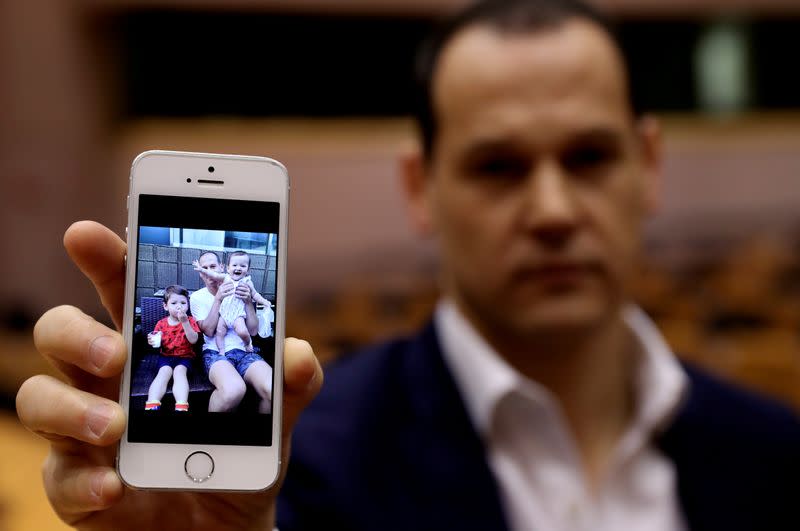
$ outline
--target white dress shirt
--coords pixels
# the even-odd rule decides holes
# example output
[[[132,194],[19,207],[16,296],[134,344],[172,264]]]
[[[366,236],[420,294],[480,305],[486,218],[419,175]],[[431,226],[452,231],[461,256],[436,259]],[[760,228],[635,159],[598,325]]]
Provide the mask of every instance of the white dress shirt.
[[[508,525],[512,531],[638,531],[674,531],[687,529],[678,501],[675,467],[652,442],[653,434],[669,420],[682,400],[687,384],[686,376],[655,326],[641,310],[633,306],[625,309],[624,318],[639,343],[635,386],[635,406],[632,421],[617,444],[609,470],[598,490],[589,492],[579,453],[556,397],[544,387],[515,370],[481,337],[452,302],[444,300],[436,307],[435,322],[445,361],[453,376],[474,426],[486,445],[488,463],[498,483]]]

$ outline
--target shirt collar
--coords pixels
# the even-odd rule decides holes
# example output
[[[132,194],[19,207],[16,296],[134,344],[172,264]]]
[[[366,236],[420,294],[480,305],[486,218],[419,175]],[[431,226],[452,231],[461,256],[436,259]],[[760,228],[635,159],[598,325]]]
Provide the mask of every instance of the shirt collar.
[[[552,412],[558,410],[557,401],[550,391],[540,384],[522,375],[502,358],[467,320],[452,301],[443,298],[436,308],[434,320],[445,361],[451,372],[476,430],[485,437],[488,433],[496,406],[504,396],[516,391],[525,395],[531,403]],[[639,367],[635,374],[634,387],[636,402],[633,422],[637,430],[650,432],[661,427],[669,421],[679,405],[688,385],[687,377],[655,325],[639,307],[631,305],[624,309],[623,318],[639,344]]]

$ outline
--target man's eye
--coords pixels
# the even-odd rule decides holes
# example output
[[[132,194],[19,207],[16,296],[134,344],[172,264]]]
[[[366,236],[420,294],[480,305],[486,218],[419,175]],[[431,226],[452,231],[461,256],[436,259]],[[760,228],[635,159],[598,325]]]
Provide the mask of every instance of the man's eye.
[[[563,161],[565,168],[572,172],[579,172],[591,170],[602,167],[612,162],[616,157],[616,151],[608,148],[585,148],[575,150],[567,154]]]
[[[515,179],[524,177],[529,172],[529,165],[525,160],[515,157],[494,157],[476,161],[471,168],[471,173],[478,177],[510,179]]]

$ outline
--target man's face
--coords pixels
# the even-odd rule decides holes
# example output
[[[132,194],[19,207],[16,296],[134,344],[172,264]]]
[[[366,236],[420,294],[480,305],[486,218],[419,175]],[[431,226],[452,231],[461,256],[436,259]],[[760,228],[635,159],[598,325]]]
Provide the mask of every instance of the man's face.
[[[441,244],[445,288],[480,325],[518,336],[571,332],[601,323],[625,300],[628,282],[635,270],[642,219],[647,210],[655,177],[655,150],[649,150],[632,117],[621,63],[607,35],[589,23],[573,20],[551,30],[533,34],[504,35],[484,26],[466,29],[446,47],[438,63],[433,93],[438,125],[432,158],[424,169],[425,183],[419,201]]]
[[[198,260],[198,262],[201,268],[206,268],[217,272],[220,268],[220,264],[217,256],[211,253],[208,253],[201,256]],[[214,290],[218,287],[219,283],[216,281],[206,276],[200,275],[207,288]]]

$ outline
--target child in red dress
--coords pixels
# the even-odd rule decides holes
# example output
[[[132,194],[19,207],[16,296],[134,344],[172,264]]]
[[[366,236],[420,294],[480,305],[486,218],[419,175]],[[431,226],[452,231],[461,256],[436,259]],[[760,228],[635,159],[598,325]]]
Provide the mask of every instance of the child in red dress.
[[[157,322],[152,333],[148,334],[148,343],[153,347],[160,347],[157,375],[150,386],[145,410],[158,410],[170,379],[173,379],[173,394],[176,402],[175,411],[188,412],[188,399],[189,389],[187,373],[191,366],[191,361],[195,355],[193,345],[198,341],[200,328],[195,319],[187,315],[189,293],[184,287],[177,285],[167,286],[164,295],[164,308],[169,315]]]

